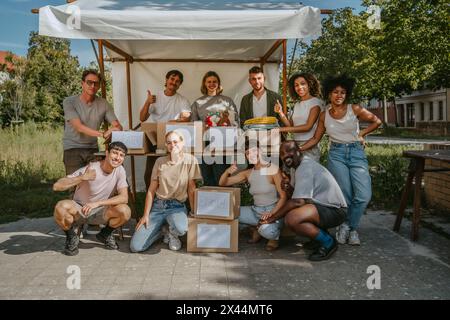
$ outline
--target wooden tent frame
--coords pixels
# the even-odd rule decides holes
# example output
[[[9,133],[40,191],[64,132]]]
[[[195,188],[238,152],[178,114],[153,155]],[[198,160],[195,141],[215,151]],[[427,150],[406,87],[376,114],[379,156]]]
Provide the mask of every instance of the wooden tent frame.
[[[133,129],[131,90],[130,63],[137,62],[192,62],[201,63],[205,62],[209,63],[213,62],[222,63],[252,63],[259,64],[262,69],[266,63],[279,63],[280,61],[269,60],[273,53],[282,45],[282,62],[283,66],[282,73],[282,81],[283,99],[282,103],[285,114],[287,110],[287,39],[283,39],[277,40],[271,48],[258,60],[247,60],[205,59],[141,59],[135,58],[126,52],[104,39],[96,39],[98,47],[98,55],[95,51],[97,57],[101,76],[102,76],[101,87],[101,91],[102,97],[106,99],[106,86],[104,70],[105,72],[104,61],[117,62],[126,62],[126,68],[127,93],[128,107],[128,124],[130,129]],[[131,159],[132,187],[131,185],[133,200],[134,200],[136,196],[135,165],[134,155],[130,155]],[[104,59],[104,48],[105,47],[123,57],[119,58]],[[321,14],[331,14],[334,10],[326,9],[320,9]],[[35,14],[39,14],[39,9],[32,9],[31,12]],[[67,3],[75,2],[77,0],[66,0]],[[94,52],[96,47],[93,44]]]

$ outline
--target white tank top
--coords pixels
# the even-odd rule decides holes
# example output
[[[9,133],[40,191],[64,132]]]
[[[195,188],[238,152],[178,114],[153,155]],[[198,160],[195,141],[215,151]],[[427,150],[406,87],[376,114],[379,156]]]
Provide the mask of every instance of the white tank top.
[[[261,174],[262,170],[261,169],[257,170],[253,169],[252,170],[248,178],[248,180],[250,185],[249,192],[253,197],[254,201],[254,205],[259,206],[266,206],[274,204],[278,201],[278,195],[277,190],[275,185],[270,183],[266,174]],[[263,170],[266,172],[268,170]]]
[[[316,106],[320,107],[322,112],[322,101],[315,97],[313,97],[307,100],[295,103],[292,114],[293,126],[297,126],[306,124],[310,114],[312,108]],[[313,137],[318,123],[318,119],[314,124],[312,128],[308,132],[298,133],[294,133],[294,139],[297,141],[306,141]]]
[[[348,103],[346,115],[340,119],[335,119],[329,114],[331,106],[328,107],[325,116],[325,124],[326,131],[332,142],[341,143],[352,143],[360,140],[358,137],[360,132],[358,119],[353,111],[352,105]]]

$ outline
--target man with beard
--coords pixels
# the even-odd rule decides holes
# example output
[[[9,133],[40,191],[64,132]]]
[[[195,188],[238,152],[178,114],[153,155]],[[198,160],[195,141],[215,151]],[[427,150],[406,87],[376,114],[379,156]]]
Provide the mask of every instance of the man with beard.
[[[262,216],[260,223],[271,223],[277,219],[285,216],[285,222],[296,234],[308,237],[313,241],[309,246],[314,250],[309,256],[310,261],[319,261],[329,259],[333,253],[337,250],[337,241],[328,233],[327,229],[340,225],[346,218],[347,207],[344,196],[335,179],[327,169],[307,156],[302,154],[294,141],[287,141],[282,143],[280,150],[280,158],[286,167],[295,169],[295,184],[292,197],[285,205],[276,212],[268,216]]]

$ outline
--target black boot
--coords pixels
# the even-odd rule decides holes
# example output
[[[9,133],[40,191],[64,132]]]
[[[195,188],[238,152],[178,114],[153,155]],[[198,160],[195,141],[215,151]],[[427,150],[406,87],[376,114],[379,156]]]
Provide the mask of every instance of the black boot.
[[[96,236],[97,239],[105,244],[105,248],[111,250],[116,250],[120,248],[115,240],[113,233],[115,229],[111,228],[108,224],[108,226],[104,227]]]
[[[77,234],[76,234],[72,225],[70,229],[69,229],[70,230],[65,231],[66,235],[66,241],[65,245],[64,254],[69,256],[73,256],[77,255],[79,250],[78,251],[79,238]]]

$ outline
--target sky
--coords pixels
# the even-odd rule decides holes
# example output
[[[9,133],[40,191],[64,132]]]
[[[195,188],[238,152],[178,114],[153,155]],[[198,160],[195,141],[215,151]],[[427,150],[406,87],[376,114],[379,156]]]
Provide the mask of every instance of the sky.
[[[30,9],[39,8],[48,5],[61,5],[66,3],[65,0],[0,0],[0,51],[10,51],[18,55],[26,55],[28,47],[28,39],[30,31],[38,31],[38,22],[39,18],[37,14],[32,14]],[[357,12],[364,10],[360,4],[362,0],[302,0],[303,4],[321,8],[322,9],[333,9],[347,7],[351,7]],[[91,61],[95,61],[95,56],[89,40],[79,40],[75,39],[71,41],[72,55],[78,56],[79,61],[82,66],[88,65]],[[283,0],[283,2],[292,2],[296,3],[301,1]],[[159,3],[170,2],[175,2],[173,1],[158,0]],[[288,44],[288,50],[292,47],[293,41]],[[211,2],[208,0],[196,0],[200,2]],[[241,2],[237,0],[227,0],[230,2]]]

